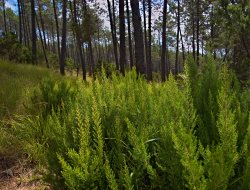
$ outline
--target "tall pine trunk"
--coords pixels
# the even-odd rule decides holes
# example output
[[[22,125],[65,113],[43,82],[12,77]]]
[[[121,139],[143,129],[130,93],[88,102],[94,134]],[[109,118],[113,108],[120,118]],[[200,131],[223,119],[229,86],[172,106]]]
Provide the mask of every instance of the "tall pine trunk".
[[[183,64],[185,61],[185,50],[183,37],[182,32],[180,27],[180,35],[182,47],[182,52]]]
[[[130,1],[132,10],[132,17],[134,29],[135,48],[135,53],[136,69],[138,74],[145,74],[146,69],[145,64],[145,54],[144,49],[143,36],[141,20],[139,5],[139,0],[132,0],[134,1]]]
[[[41,4],[40,0],[38,0],[38,5],[39,17],[41,25],[41,28],[39,29],[42,29],[42,33],[43,37],[44,48],[47,49],[46,37],[45,32],[44,20],[42,16],[42,13]]]
[[[45,49],[44,43],[42,35],[41,30],[39,26],[39,23],[36,15],[36,21],[39,34],[39,39],[40,37],[42,47],[45,60],[47,68],[49,68],[49,65],[46,52]]]
[[[20,0],[17,0],[18,5],[17,3],[18,6],[18,11],[19,25],[19,41],[22,45],[22,14]]]
[[[147,29],[146,14],[146,0],[143,0],[143,16],[144,32],[144,36],[145,52],[145,57],[146,67],[148,64],[148,48],[147,44],[148,46],[147,33]]]
[[[5,0],[3,0],[3,9],[4,23],[4,28],[5,36],[7,33],[7,28],[6,15],[5,2]]]
[[[82,74],[83,80],[86,80],[86,65],[84,57],[84,54],[82,46],[81,36],[80,31],[79,24],[76,12],[77,12],[76,7],[76,2],[77,1],[73,0],[73,16],[75,28],[75,32],[77,44],[79,55],[80,60],[82,68]]]
[[[116,33],[114,27],[114,23],[113,16],[111,8],[111,4],[109,0],[107,0],[108,8],[110,22],[110,26],[111,30],[113,43],[114,55],[115,59],[116,69],[119,70],[118,55],[117,46],[117,42]]]
[[[67,0],[63,0],[62,11],[62,36],[61,45],[60,62],[60,73],[63,75],[65,75],[65,67],[66,51],[66,38],[67,22]]]
[[[196,4],[197,8],[197,13],[196,17],[197,15],[196,22],[197,27],[196,25],[197,29],[196,27],[197,31],[196,29],[196,37],[197,37],[196,42],[197,46],[196,44],[197,48],[197,55],[196,53],[197,58],[196,56],[197,65],[199,65],[199,32],[200,34],[199,28],[200,22],[199,24],[200,20],[199,22],[200,12],[200,2],[201,1],[197,0],[197,6]]]
[[[148,0],[148,15],[149,13],[148,18],[148,53],[147,70],[147,78],[150,82],[151,81],[153,77],[152,76],[152,60],[151,47],[152,33],[151,35],[152,31],[152,22],[151,24],[152,18],[151,19],[152,15],[152,4],[151,0]]]
[[[175,67],[175,74],[178,74],[179,70],[179,42],[180,26],[180,1],[178,0],[178,4],[177,19],[177,32],[176,47],[176,52]]]
[[[124,4],[124,0],[119,0],[119,21],[120,37],[120,70],[123,75],[125,75],[126,56],[126,46],[125,39],[126,41],[125,36],[125,21]]]
[[[130,18],[130,14],[128,0],[126,0],[126,8],[127,18],[128,36],[129,46],[130,62],[130,67],[132,68],[134,66],[133,55],[133,48],[132,44],[131,29]]]
[[[195,48],[195,21],[194,8],[192,10],[192,14],[191,12],[192,16],[192,43],[193,57],[194,61],[196,59]],[[195,0],[192,0],[191,3],[192,7],[194,7],[194,1]]]
[[[163,16],[162,33],[162,42],[161,59],[161,78],[163,82],[166,80],[166,64],[167,66],[166,61],[166,42],[167,44],[166,36],[166,23],[167,19],[166,21],[167,13],[167,7],[168,1],[166,0],[164,0],[163,12]]]
[[[37,63],[37,54],[36,56],[37,51],[36,40],[37,40],[36,29],[36,23],[35,16],[36,18],[35,8],[35,4],[34,0],[32,0],[30,1],[31,5],[31,17],[32,33],[32,63],[35,64]]]
[[[58,54],[59,60],[61,56],[60,55],[60,43],[59,28],[58,19],[56,7],[57,7],[55,3],[55,0],[52,0],[53,4],[54,15],[56,26],[57,40],[57,44]]]

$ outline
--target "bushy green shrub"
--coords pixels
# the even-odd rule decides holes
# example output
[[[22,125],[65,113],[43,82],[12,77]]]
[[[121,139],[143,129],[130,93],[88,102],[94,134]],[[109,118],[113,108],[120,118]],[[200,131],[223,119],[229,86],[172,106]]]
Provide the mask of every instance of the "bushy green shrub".
[[[54,68],[58,68],[59,64],[59,62],[58,55],[53,53],[48,53],[48,61],[50,65],[50,67],[56,69]]]
[[[9,33],[9,34],[0,39],[0,56],[4,58],[8,59],[15,62],[22,63],[31,63],[31,52],[28,48],[21,44],[19,42],[16,35],[11,33]]]
[[[111,76],[112,74],[112,73],[116,72],[116,67],[114,63],[111,63],[103,61],[99,61],[97,65],[97,67],[95,71],[94,72],[98,74],[100,74],[104,71],[105,72],[107,77]]]
[[[24,132],[27,127],[32,131],[21,139],[27,147],[36,150],[27,152],[38,155],[37,160],[48,167],[48,179],[57,189],[166,189],[233,189],[237,186],[247,189],[249,185],[249,109],[243,97],[233,85],[232,74],[224,67],[217,67],[213,61],[209,59],[206,66],[199,72],[189,59],[182,81],[177,82],[171,74],[165,83],[147,83],[145,79],[137,76],[135,70],[126,73],[125,77],[114,73],[109,78],[104,71],[98,79],[82,84],[72,85],[67,79],[57,82],[47,79],[41,85],[40,91],[35,97],[34,105],[37,109],[40,102],[42,105],[40,114],[24,119],[20,119],[16,124],[16,132]]]
[[[67,106],[69,101],[74,101],[76,97],[77,91],[72,82],[65,80],[60,81],[56,82],[50,78],[45,78],[40,84],[40,86],[38,90],[37,90],[32,98],[32,101],[35,106],[35,109],[39,109],[40,113],[41,113],[45,116],[48,116],[53,110],[57,112],[59,110],[68,108]]]

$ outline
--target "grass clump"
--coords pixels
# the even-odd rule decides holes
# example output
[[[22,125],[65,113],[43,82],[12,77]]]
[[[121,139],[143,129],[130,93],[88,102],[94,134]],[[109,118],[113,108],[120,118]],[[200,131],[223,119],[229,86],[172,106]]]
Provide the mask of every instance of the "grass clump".
[[[17,64],[11,63],[8,61],[0,60],[0,122],[0,154],[5,155],[11,155],[15,154],[20,151],[22,144],[18,142],[13,133],[11,126],[11,121],[14,115],[23,114],[23,115],[28,114],[26,107],[30,106],[30,100],[33,95],[34,90],[36,89],[44,77],[48,77],[53,75],[50,70],[29,65]],[[59,78],[56,74],[53,77],[55,81],[58,77]]]

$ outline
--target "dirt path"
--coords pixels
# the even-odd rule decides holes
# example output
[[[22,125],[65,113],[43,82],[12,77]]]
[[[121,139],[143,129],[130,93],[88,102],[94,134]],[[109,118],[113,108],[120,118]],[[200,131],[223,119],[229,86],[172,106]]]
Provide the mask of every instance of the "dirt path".
[[[0,156],[0,190],[51,190],[51,188],[42,181],[42,175],[37,172],[32,165],[23,159],[19,160],[17,158],[11,157],[5,157],[1,155]]]

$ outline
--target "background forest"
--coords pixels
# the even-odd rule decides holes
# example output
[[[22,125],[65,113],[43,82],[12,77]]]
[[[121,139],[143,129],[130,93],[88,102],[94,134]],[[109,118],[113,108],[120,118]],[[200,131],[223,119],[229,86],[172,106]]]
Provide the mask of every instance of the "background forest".
[[[0,9],[0,168],[0,189],[18,189],[38,182],[37,189],[202,189],[210,190],[231,189],[250,190],[250,82],[250,1],[242,0],[113,0],[1,0]],[[27,168],[32,169],[32,176],[23,176]]]

